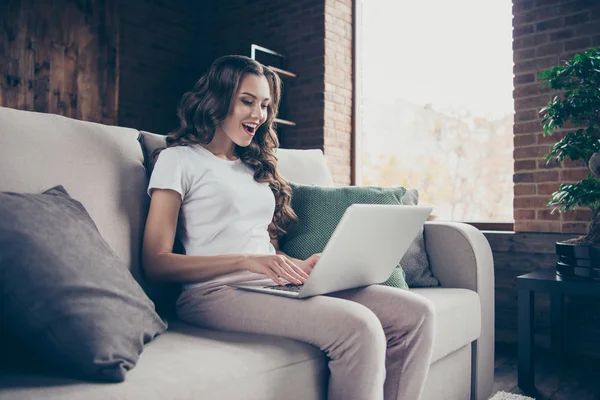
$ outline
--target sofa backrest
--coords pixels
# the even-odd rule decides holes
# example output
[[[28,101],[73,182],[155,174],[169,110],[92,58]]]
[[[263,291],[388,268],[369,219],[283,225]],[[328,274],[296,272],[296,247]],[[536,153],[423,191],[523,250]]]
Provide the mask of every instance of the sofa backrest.
[[[277,150],[278,165],[280,173],[286,180],[297,183],[309,185],[334,186],[334,182],[326,164],[325,158],[321,149],[280,149]],[[141,131],[141,137],[145,153],[148,157],[156,148],[165,148],[165,136]]]
[[[118,256],[130,266],[133,276],[147,289],[140,270],[140,257],[142,234],[149,202],[146,194],[147,180],[143,163],[144,157],[138,141],[139,132],[133,129],[110,126],[76,120],[57,115],[17,110],[0,107],[0,190],[25,193],[41,193],[57,185],[62,185],[73,198],[81,202],[90,214],[101,234]]]
[[[148,182],[149,156],[154,149],[165,146],[165,136],[132,129],[81,121],[53,114],[24,111],[0,107],[0,192],[40,193],[61,184],[73,198],[81,202],[91,216],[103,237],[119,257],[129,266],[134,277],[155,301],[160,302],[164,295],[165,285],[155,285],[144,280],[141,268],[141,249],[144,227],[150,200],[146,193]],[[333,182],[321,150],[295,150],[279,149],[277,154],[282,175],[288,180],[300,183],[332,186]]]

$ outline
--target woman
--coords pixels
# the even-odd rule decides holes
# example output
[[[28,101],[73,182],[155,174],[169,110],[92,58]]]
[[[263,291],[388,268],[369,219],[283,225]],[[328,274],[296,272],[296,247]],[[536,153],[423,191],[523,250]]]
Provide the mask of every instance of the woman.
[[[167,147],[158,155],[148,189],[151,200],[143,247],[144,268],[150,279],[181,282],[184,289],[177,302],[177,313],[182,320],[205,328],[283,336],[312,344],[324,351],[330,359],[329,399],[419,399],[431,361],[435,311],[429,301],[411,292],[380,285],[374,285],[301,300],[235,289],[226,285],[237,282],[268,277],[278,284],[305,282],[320,255],[316,254],[304,261],[289,257],[279,250],[278,241],[296,217],[290,205],[290,188],[278,172],[275,154],[278,142],[273,126],[280,99],[280,80],[271,70],[245,56],[226,56],[216,60],[208,71],[182,99],[179,106],[180,128],[167,136]],[[185,255],[171,253],[176,232],[185,249]]]

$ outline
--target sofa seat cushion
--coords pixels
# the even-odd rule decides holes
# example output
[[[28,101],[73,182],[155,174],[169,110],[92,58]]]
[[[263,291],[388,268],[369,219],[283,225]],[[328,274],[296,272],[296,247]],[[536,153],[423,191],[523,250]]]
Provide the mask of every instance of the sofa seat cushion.
[[[0,374],[0,400],[13,400],[37,398],[52,399],[142,399],[146,400],[163,399],[211,399],[224,398],[267,399],[294,398],[297,393],[302,393],[303,399],[323,399],[326,393],[328,375],[326,357],[316,347],[300,342],[279,337],[222,332],[200,329],[179,321],[169,321],[169,329],[147,346],[139,359],[136,367],[128,373],[126,381],[118,384],[93,384],[72,380],[26,375]]]
[[[479,338],[481,331],[481,309],[479,296],[476,292],[467,289],[447,288],[416,288],[410,290],[425,297],[432,301],[435,306],[436,314],[436,327],[432,363],[436,362],[451,353]]]

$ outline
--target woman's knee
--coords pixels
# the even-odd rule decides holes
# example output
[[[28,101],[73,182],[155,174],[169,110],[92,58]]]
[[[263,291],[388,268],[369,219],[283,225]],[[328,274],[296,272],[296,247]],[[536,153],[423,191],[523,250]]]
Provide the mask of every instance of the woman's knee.
[[[355,354],[363,352],[370,356],[379,357],[385,357],[385,352],[387,345],[386,337],[381,323],[377,316],[368,308],[358,304],[352,304],[343,316],[343,323],[338,327],[339,339],[344,342],[344,345],[335,348],[345,352],[349,351]],[[335,354],[330,354],[331,358],[335,358]]]
[[[431,330],[434,328],[436,316],[436,311],[435,306],[432,301],[425,297],[414,293],[410,293],[410,300],[407,304],[405,300],[401,301],[400,308],[398,309],[405,311],[400,311],[397,320],[396,318],[397,323],[401,325],[397,327],[412,331],[418,329]]]
[[[415,329],[427,330],[428,331],[433,331],[435,325],[436,313],[435,306],[432,301],[423,296],[417,295],[414,303],[414,307],[415,313],[413,321]]]

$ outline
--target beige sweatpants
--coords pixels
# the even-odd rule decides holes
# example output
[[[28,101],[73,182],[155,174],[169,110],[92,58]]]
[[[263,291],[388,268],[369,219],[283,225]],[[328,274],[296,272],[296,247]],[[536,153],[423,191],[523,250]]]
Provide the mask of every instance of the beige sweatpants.
[[[427,299],[410,291],[379,285],[363,287],[305,299],[294,299],[242,290],[224,286],[208,289],[201,288],[186,290],[180,296],[177,303],[177,312],[180,318],[188,323],[211,329],[283,336],[312,344],[325,352],[329,359],[330,378],[328,392],[328,400],[367,400],[372,399],[401,400],[419,400],[431,361],[435,319],[433,304]]]

